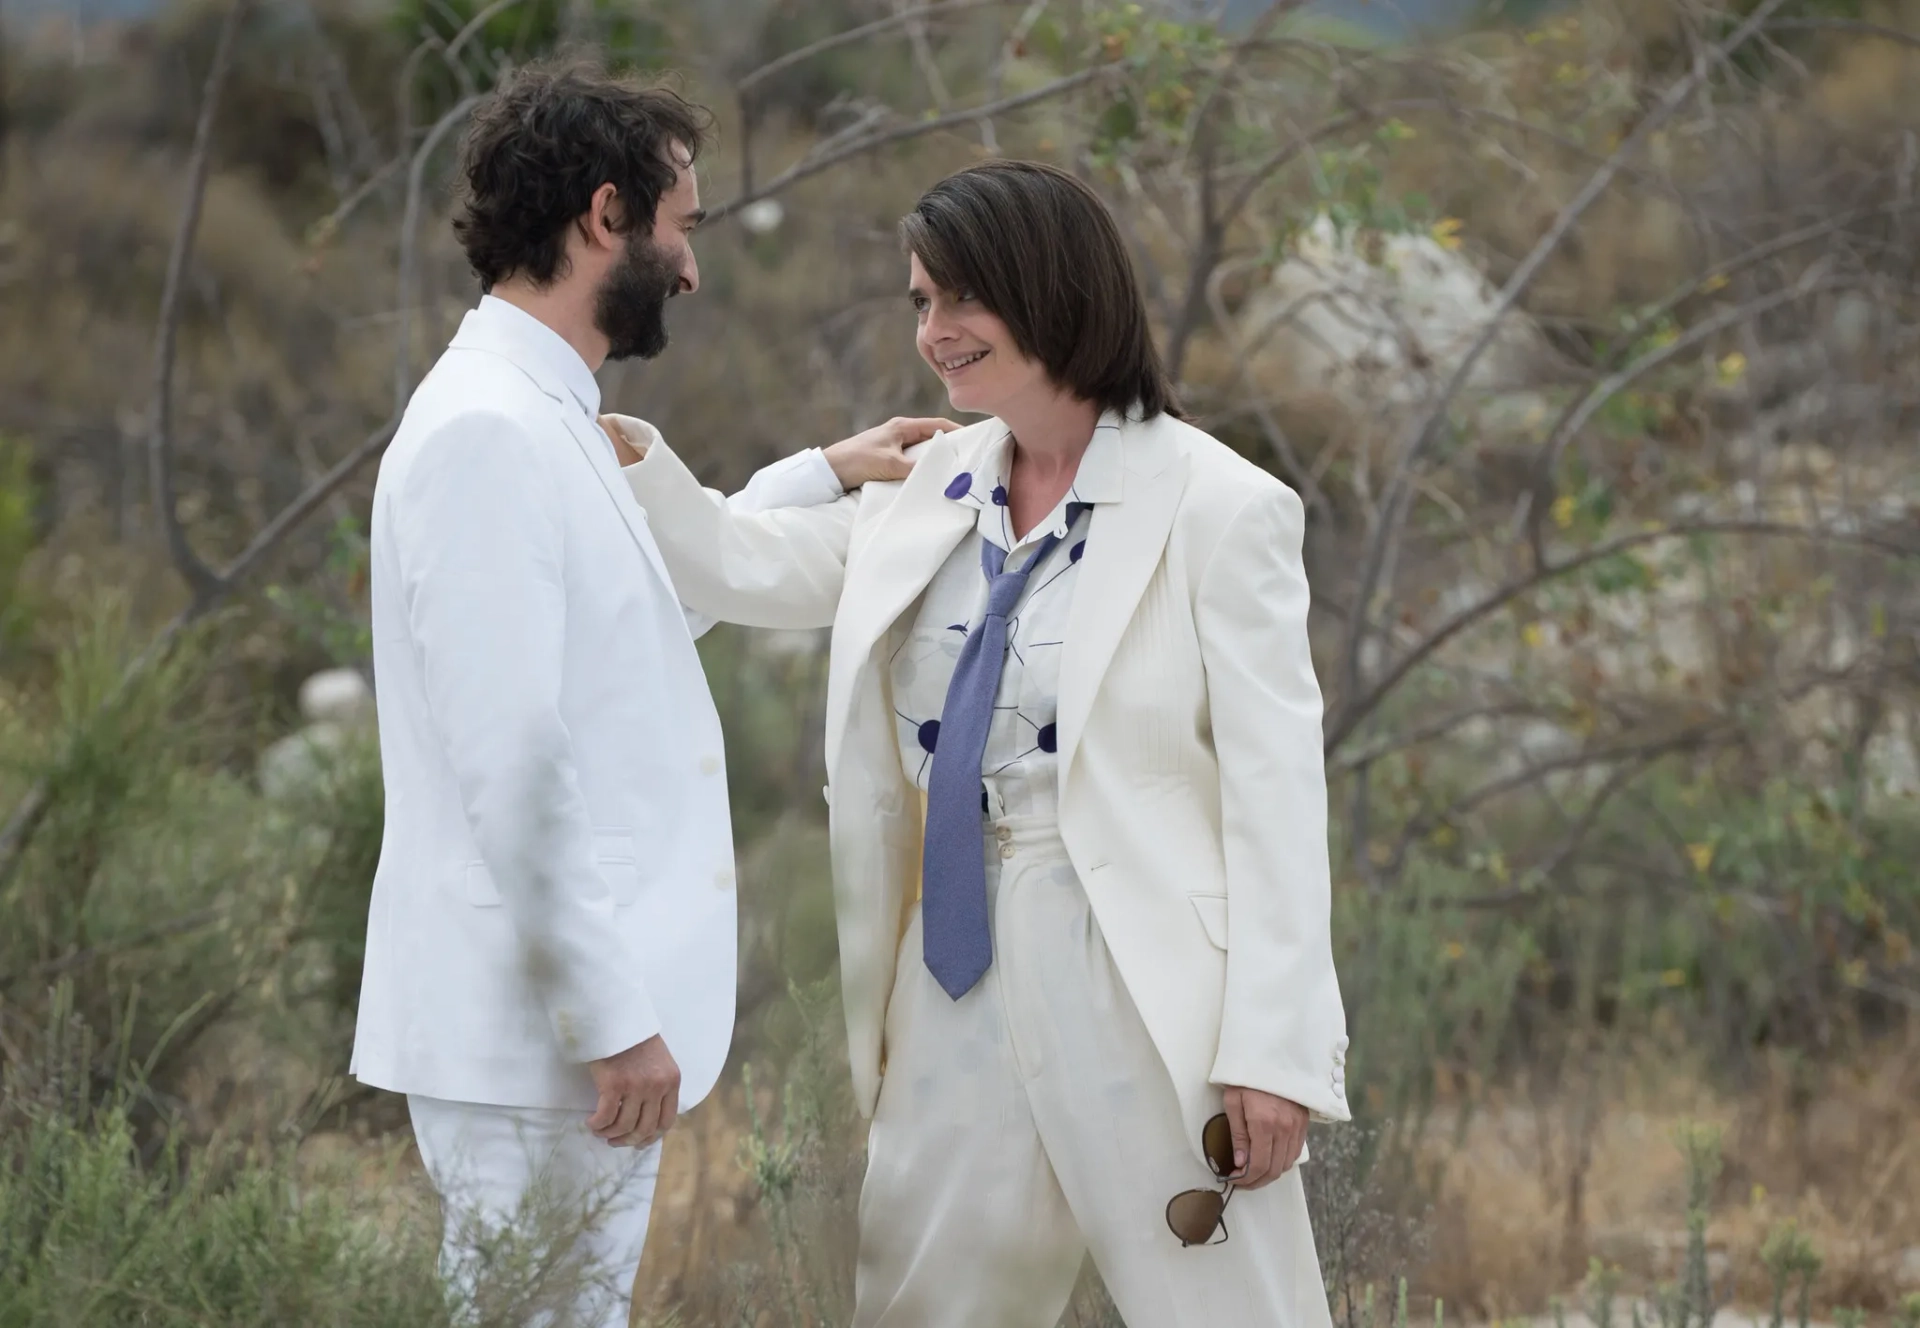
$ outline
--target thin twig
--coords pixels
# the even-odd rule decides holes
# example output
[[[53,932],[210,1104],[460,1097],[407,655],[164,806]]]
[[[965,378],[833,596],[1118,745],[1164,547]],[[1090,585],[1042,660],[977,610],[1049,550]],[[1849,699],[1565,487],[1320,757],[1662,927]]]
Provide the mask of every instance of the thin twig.
[[[141,948],[158,941],[202,929],[218,921],[225,913],[220,907],[209,907],[156,925],[123,940],[91,946],[40,964],[20,976],[44,980],[79,968],[98,960]],[[12,977],[0,978],[0,991],[8,987],[17,979]]]
[[[1360,751],[1328,761],[1327,771],[1330,776],[1343,775],[1390,756],[1447,736],[1459,727],[1477,720],[1523,716],[1539,718],[1542,712],[1540,707],[1531,703],[1514,701],[1475,706],[1447,713],[1409,731],[1371,745]]]
[[[231,65],[236,37],[248,6],[248,0],[233,0],[222,22],[212,62],[206,78],[188,166],[186,190],[164,280],[154,354],[153,395],[148,440],[150,501],[173,563],[197,599],[207,593],[214,581],[213,574],[192,548],[180,518],[174,489],[173,442],[171,431],[172,392],[184,280],[201,217],[210,168],[211,142],[220,96]]]
[[[736,92],[745,92],[784,70],[820,55],[906,25],[945,15],[992,7],[1005,7],[1020,0],[945,0],[945,2],[905,9],[797,48],[747,73],[736,83]]]
[[[1589,392],[1568,408],[1537,454],[1535,470],[1542,477],[1551,476],[1568,444],[1606,404],[1630,384],[1731,327],[1738,326],[1775,309],[1816,295],[1854,288],[1863,283],[1860,278],[1837,278],[1822,280],[1803,280],[1792,286],[1728,309],[1695,325],[1669,343],[1653,349],[1595,385]]]
[[[309,233],[317,244],[330,238],[353,212],[357,210],[374,191],[409,161],[408,155],[403,153],[392,158],[377,168],[337,205],[334,210],[311,227]]]
[[[1571,233],[1577,222],[1603,195],[1629,160],[1690,101],[1721,61],[1752,38],[1786,1],[1762,0],[1744,22],[1717,45],[1698,54],[1688,75],[1674,82],[1561,212],[1504,284],[1484,325],[1426,412],[1400,456],[1384,490],[1380,520],[1367,547],[1354,597],[1356,617],[1346,645],[1341,691],[1348,696],[1358,693],[1364,648],[1370,633],[1373,598],[1406,509],[1411,470],[1439,437],[1450,408],[1483,355],[1490,349],[1506,318]]]
[[[913,17],[905,23],[910,48],[926,82],[935,112],[945,114],[949,108],[951,93],[939,68],[927,35],[927,24],[924,17]]]
[[[436,122],[414,154],[410,170],[400,240],[397,323],[395,350],[393,407],[396,418],[403,412],[413,388],[411,365],[411,317],[413,304],[420,206],[424,190],[424,174],[429,158],[447,134],[467,117],[480,100],[479,96],[469,96],[460,101]]]
[[[1395,101],[1335,117],[1296,137],[1255,164],[1224,204],[1218,203],[1211,136],[1197,133],[1193,149],[1200,160],[1198,236],[1189,268],[1186,292],[1167,339],[1166,360],[1169,374],[1177,379],[1206,301],[1207,286],[1222,255],[1226,233],[1268,179],[1318,142],[1364,123],[1369,123],[1407,110],[1436,108],[1444,104],[1423,99]]]
[[[1025,41],[1050,4],[1052,0],[1031,0],[996,52],[987,76],[988,99],[993,100],[1003,95],[1006,65],[1022,51]],[[983,117],[979,122],[982,149],[990,155],[998,155],[999,147],[996,128],[991,117]]]
[[[1208,306],[1216,326],[1221,329],[1234,353],[1234,374],[1246,391],[1244,399],[1257,422],[1287,481],[1298,490],[1308,510],[1318,517],[1330,515],[1331,507],[1313,471],[1297,453],[1253,377],[1249,363],[1250,350],[1233,330],[1219,287],[1232,267],[1217,267],[1206,288]]]
[[[261,560],[276,547],[285,536],[304,521],[369,462],[378,457],[392,438],[400,423],[400,416],[396,414],[373,432],[283,509],[252,538],[239,555],[220,572],[217,596],[180,626],[185,626],[210,610],[218,600],[232,593],[255,569]]]
[[[1920,558],[1920,544],[1905,543],[1870,531],[1845,531],[1754,520],[1685,522],[1632,533],[1592,547],[1554,563],[1531,570],[1454,615],[1388,669],[1385,675],[1363,694],[1342,703],[1327,730],[1324,747],[1328,755],[1337,750],[1408,674],[1460,633],[1543,584],[1639,546],[1669,539],[1713,535],[1792,539],[1859,547],[1893,558]]]
[[[1443,811],[1423,813],[1410,819],[1402,831],[1393,856],[1392,867],[1397,869],[1403,862],[1413,843],[1439,826],[1448,823],[1486,803],[1516,791],[1538,785],[1548,777],[1624,761],[1640,766],[1680,751],[1696,749],[1734,727],[1730,721],[1714,719],[1647,742],[1574,753],[1533,763],[1510,774],[1494,778],[1454,800]]]
[[[709,221],[721,219],[754,202],[770,196],[841,163],[887,146],[1056,98],[1113,73],[1117,66],[1103,64],[1065,76],[1033,90],[981,106],[956,111],[947,115],[901,125],[871,134],[832,152],[810,154],[760,187],[749,190],[708,212]]]
[[[1787,18],[1771,21],[1766,26],[1773,30],[1826,30],[1873,37],[1920,50],[1920,35],[1865,21],[1837,18],[1809,17],[1805,18]]]

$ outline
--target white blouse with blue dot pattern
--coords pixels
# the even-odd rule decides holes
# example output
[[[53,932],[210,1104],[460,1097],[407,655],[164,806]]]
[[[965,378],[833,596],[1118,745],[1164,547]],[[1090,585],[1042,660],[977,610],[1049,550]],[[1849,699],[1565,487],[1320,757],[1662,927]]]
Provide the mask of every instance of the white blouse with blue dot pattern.
[[[982,539],[1008,551],[1007,567],[1021,567],[1047,535],[1059,535],[1059,542],[1032,573],[1008,626],[1008,645],[982,765],[986,816],[1057,815],[1057,718],[1060,659],[1080,562],[1086,554],[1093,505],[1119,500],[1122,476],[1119,419],[1111,415],[1101,418],[1066,497],[1022,539],[1014,538],[1005,488],[1013,450],[1007,433],[985,451],[977,471],[954,475],[946,488],[947,498],[979,510],[975,529],[960,541],[928,585],[912,630],[891,659],[891,679],[901,757],[907,777],[923,791],[927,788],[948,686],[965,637],[981,623],[988,589],[980,557]]]

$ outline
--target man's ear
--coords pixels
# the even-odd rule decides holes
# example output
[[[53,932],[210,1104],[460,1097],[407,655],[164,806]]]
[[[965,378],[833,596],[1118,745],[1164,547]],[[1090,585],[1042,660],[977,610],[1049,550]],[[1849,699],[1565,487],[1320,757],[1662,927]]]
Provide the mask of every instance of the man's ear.
[[[590,246],[597,245],[612,248],[619,247],[622,227],[626,219],[626,209],[616,187],[611,183],[604,183],[595,190],[590,200],[589,209],[580,219],[581,236]]]

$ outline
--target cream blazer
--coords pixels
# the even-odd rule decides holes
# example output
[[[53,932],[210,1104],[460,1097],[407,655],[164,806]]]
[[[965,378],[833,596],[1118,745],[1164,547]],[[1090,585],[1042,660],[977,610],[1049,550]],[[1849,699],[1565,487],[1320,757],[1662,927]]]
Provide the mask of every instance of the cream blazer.
[[[1296,1101],[1324,1120],[1347,1120],[1345,1018],[1332,957],[1321,697],[1309,652],[1302,504],[1291,490],[1202,431],[1167,416],[1122,425],[1123,499],[1096,507],[1063,648],[1059,702],[1059,823],[1062,837],[1123,980],[1177,1089],[1194,1148],[1226,1085],[1256,1088]],[[957,473],[973,469],[1006,427],[992,418],[924,444],[908,480],[867,486],[831,505],[757,513],[730,511],[642,421],[621,421],[647,455],[624,471],[686,605],[722,620],[778,629],[832,626],[825,745],[844,1008],[857,1103],[870,1114],[884,1070],[883,1024],[898,965],[902,930],[917,897],[923,817],[920,796],[900,765],[887,659],[914,622],[918,601],[935,572],[974,524],[975,511],[942,492]]]

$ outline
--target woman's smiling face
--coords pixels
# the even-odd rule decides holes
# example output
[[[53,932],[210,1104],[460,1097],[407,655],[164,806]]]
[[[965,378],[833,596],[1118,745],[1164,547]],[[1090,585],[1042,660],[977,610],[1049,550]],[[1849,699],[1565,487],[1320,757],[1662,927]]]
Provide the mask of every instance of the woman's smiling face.
[[[917,255],[910,258],[910,298],[917,315],[916,343],[920,354],[945,383],[953,410],[986,415],[1001,415],[1004,403],[1034,388],[1048,389],[1045,367],[1024,355],[1017,347],[1005,322],[986,309],[971,291],[947,291],[931,280]]]

